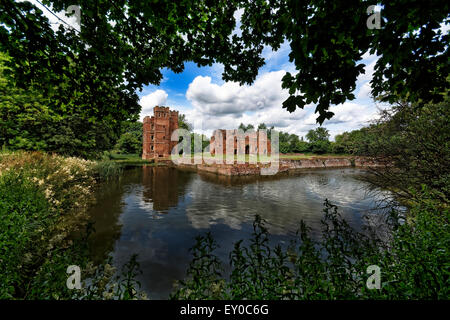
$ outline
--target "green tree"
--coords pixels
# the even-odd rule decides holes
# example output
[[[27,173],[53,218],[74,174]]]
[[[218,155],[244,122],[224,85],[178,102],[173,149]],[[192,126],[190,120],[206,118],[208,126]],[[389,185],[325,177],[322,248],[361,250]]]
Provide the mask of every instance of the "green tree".
[[[290,153],[303,152],[308,151],[309,148],[309,144],[307,142],[303,141],[303,136],[301,139],[295,134],[290,134],[286,132],[279,132],[279,138],[280,152],[283,153]]]
[[[309,130],[306,136],[310,144],[310,148],[313,153],[321,154],[329,152],[331,144],[330,145],[329,136],[330,136],[329,132],[326,128],[322,127],[319,127],[314,130],[313,129]]]
[[[0,144],[10,149],[43,150],[86,157],[95,156],[98,150],[107,150],[111,148],[116,138],[114,130],[114,123],[110,122],[108,117],[91,122],[76,113],[61,114],[53,108],[53,102],[41,92],[33,87],[24,89],[17,85],[17,76],[7,64],[13,59],[0,51]]]
[[[279,152],[283,154],[289,153],[290,151],[290,146],[288,142],[284,141],[280,141],[279,144]]]
[[[265,123],[261,123],[260,125],[259,123],[257,130],[266,130],[268,140],[269,139],[271,139],[271,130],[274,130],[274,126],[273,126],[269,128]]]
[[[142,141],[139,140],[134,134],[130,132],[125,132],[127,133],[122,134],[119,139],[115,147],[116,151],[117,149],[120,153],[129,154],[139,154],[142,149]]]
[[[191,132],[192,130],[192,126],[186,119],[186,118],[185,114],[180,114],[178,118],[178,125],[180,129],[184,129]]]
[[[29,2],[16,2],[8,0],[2,2],[2,10],[0,14],[0,51],[7,52],[12,59],[6,65],[11,69],[8,73],[17,88],[39,92],[46,101],[46,106],[54,116],[54,122],[46,124],[49,132],[36,134],[41,137],[43,147],[39,149],[75,155],[92,156],[102,150],[110,150],[119,136],[121,121],[137,117],[140,108],[133,83],[126,80],[126,67],[115,62],[112,56],[120,51],[118,47],[108,53],[101,51],[101,42],[109,40],[98,34],[97,43],[87,43],[86,39],[72,29],[66,30],[62,27],[54,33],[48,20],[39,9]],[[22,139],[23,130],[18,137]]]
[[[265,130],[263,129],[267,130],[268,129],[265,123],[262,123],[258,125],[257,129],[260,130]]]
[[[450,101],[448,94],[444,94],[445,100],[437,104],[428,104],[420,108],[401,101],[391,109],[382,112],[382,117],[371,128],[370,141],[364,144],[365,154],[376,158],[379,163],[386,164],[381,170],[374,170],[374,175],[370,177],[370,182],[376,185],[389,190],[399,199],[409,202],[414,201],[423,194],[425,189],[430,193],[429,197],[436,199],[448,205],[450,197],[450,166],[450,132],[449,128],[450,110]]]
[[[205,147],[206,148],[209,146],[210,142],[209,138],[205,135],[196,133],[191,133],[191,151],[192,153],[205,151]],[[196,140],[199,142],[201,142],[201,150],[195,150],[194,145],[194,144]]]
[[[399,97],[410,102],[442,101],[441,92],[450,87],[446,80],[450,68],[448,62],[450,33],[442,34],[440,24],[448,22],[449,2],[441,0],[428,1],[426,5],[419,1],[395,0],[383,0],[378,2],[382,7],[381,29],[368,29],[366,23],[368,17],[367,8],[374,3],[362,0],[337,0],[332,3],[316,0],[299,1],[295,0],[283,1],[244,1],[240,4],[244,9],[241,20],[242,37],[233,40],[240,41],[262,51],[263,45],[268,45],[277,50],[285,40],[289,43],[291,51],[289,55],[290,61],[294,63],[297,71],[295,76],[288,72],[283,79],[283,88],[288,89],[290,94],[282,106],[291,112],[310,103],[317,103],[316,112],[320,113],[317,120],[321,125],[325,119],[330,119],[334,114],[328,110],[331,104],[337,105],[349,100],[353,100],[357,77],[364,72],[365,65],[360,61],[365,53],[369,52],[379,56],[371,83],[373,96],[394,103]],[[245,68],[237,65],[236,75]]]
[[[299,153],[307,152],[310,151],[310,146],[308,142],[304,141],[303,137],[300,137],[300,139],[296,139],[295,143],[292,147],[292,152]]]
[[[326,128],[322,127],[319,127],[314,130],[313,129],[309,130],[306,136],[306,137],[310,143],[314,143],[318,141],[329,141],[329,136],[330,136],[329,132]]]
[[[125,121],[122,125],[122,133],[119,138],[114,148],[121,153],[130,154],[142,154],[143,134],[143,126],[142,122],[137,122]]]
[[[251,124],[245,125],[242,123],[241,123],[238,128],[239,129],[245,131],[243,132],[250,131],[254,130],[254,126]]]
[[[264,62],[262,54],[265,45],[277,50],[286,41],[290,46],[289,60],[295,64],[296,74],[287,73],[283,79],[283,88],[288,89],[290,95],[282,105],[290,112],[315,102],[319,123],[334,116],[328,109],[331,104],[339,104],[355,98],[353,94],[357,77],[364,72],[364,65],[360,60],[368,51],[379,56],[371,83],[373,96],[391,102],[399,98],[409,102],[425,103],[442,101],[442,92],[449,88],[446,78],[449,73],[448,54],[450,33],[442,34],[439,25],[448,21],[449,3],[443,0],[428,1],[425,7],[421,1],[395,0],[381,0],[383,23],[380,30],[371,30],[366,27],[368,1],[362,0],[336,0],[331,4],[317,0],[296,1],[292,0],[268,1],[235,0],[210,2],[196,1],[161,1],[147,5],[133,1],[79,1],[82,15],[79,28],[60,28],[55,33],[43,13],[31,3],[3,0],[0,16],[0,51],[8,53],[12,58],[8,65],[14,74],[17,87],[42,93],[43,98],[48,100],[48,108],[66,122],[65,117],[76,117],[85,124],[82,128],[108,123],[111,129],[110,144],[117,138],[122,121],[137,119],[140,109],[136,91],[148,84],[158,85],[162,78],[161,69],[166,68],[177,73],[183,71],[185,61],[192,61],[202,66],[220,63],[224,65],[223,80],[252,84]],[[96,142],[97,130],[87,136],[75,126],[70,129],[76,137],[87,139],[76,150],[99,148],[105,144]],[[56,11],[60,11],[72,4],[69,0],[42,1]],[[236,24],[235,11],[242,9],[240,33],[233,33]]]
[[[6,66],[6,62],[11,60],[9,56],[4,53],[0,52],[0,145],[14,149],[19,148],[32,150],[45,149],[49,146],[42,138],[45,133],[45,128],[58,118],[47,106],[48,101],[38,92],[34,90],[26,90],[16,87],[14,80],[7,76],[8,72],[12,69]]]
[[[331,145],[329,141],[321,141],[321,140],[314,143],[311,143],[310,150],[314,153],[318,154],[322,154],[330,152],[330,145]]]

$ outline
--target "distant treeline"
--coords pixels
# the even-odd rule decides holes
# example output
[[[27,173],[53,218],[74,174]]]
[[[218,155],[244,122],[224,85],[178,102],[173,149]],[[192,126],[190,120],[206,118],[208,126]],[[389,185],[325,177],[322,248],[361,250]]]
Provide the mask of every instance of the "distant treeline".
[[[330,137],[329,130],[324,127],[320,127],[309,130],[305,137],[280,131],[279,136],[280,153],[306,153],[323,154],[327,153],[342,154],[369,155],[370,144],[375,137],[376,128],[380,125],[374,123],[367,127],[349,132],[345,132],[335,136],[335,142],[329,140]],[[245,130],[254,130],[254,126],[250,124],[248,125],[240,124],[239,129]],[[270,129],[263,123],[258,125],[257,129]]]
[[[329,130],[324,127],[309,130],[305,137],[280,131],[279,134],[279,141],[280,153],[285,154],[290,153],[337,154],[362,155],[367,155],[376,156],[374,145],[380,136],[381,124],[374,123],[366,127],[360,129],[342,133],[335,136],[335,141],[330,141],[330,137]],[[142,151],[142,123],[126,121],[122,125],[122,132],[117,142],[114,147],[114,152],[126,154],[140,154]],[[185,120],[184,114],[178,126],[191,131],[191,143],[193,144],[194,140],[194,136],[201,136],[203,141],[202,146],[204,150],[209,143],[209,137],[192,132],[191,127]],[[273,129],[273,127],[268,128],[263,122],[256,127],[251,124],[245,125],[241,123],[239,129],[244,131],[266,129]],[[268,133],[270,139],[270,131]]]

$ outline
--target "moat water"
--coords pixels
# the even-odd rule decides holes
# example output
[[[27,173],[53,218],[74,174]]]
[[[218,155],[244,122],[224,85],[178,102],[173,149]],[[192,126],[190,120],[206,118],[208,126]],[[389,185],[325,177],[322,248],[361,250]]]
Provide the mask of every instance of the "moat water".
[[[257,213],[267,221],[266,226],[271,234],[272,244],[288,244],[294,237],[302,219],[313,229],[313,236],[319,236],[325,198],[337,205],[342,216],[356,229],[360,229],[364,222],[363,216],[367,213],[373,213],[379,202],[379,197],[367,192],[369,185],[359,179],[365,172],[355,168],[307,170],[279,177],[228,177],[182,171],[169,167],[157,167],[145,166],[126,169],[119,180],[106,183],[97,194],[97,203],[90,211],[96,232],[92,236],[93,259],[100,260],[110,254],[118,269],[136,252],[143,274],[137,278],[150,299],[166,299],[172,290],[174,281],[184,277],[191,258],[189,250],[195,243],[195,237],[210,231],[220,247],[215,253],[226,262],[235,242],[250,237],[253,230],[252,224]]]

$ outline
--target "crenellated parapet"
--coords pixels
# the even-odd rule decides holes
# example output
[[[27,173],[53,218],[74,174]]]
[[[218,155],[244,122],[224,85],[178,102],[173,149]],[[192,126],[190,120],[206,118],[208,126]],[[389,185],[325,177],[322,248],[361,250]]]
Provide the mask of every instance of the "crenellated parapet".
[[[172,110],[168,107],[160,106],[155,106],[153,109],[153,116],[146,116],[143,121],[143,150],[142,159],[151,159],[170,156],[172,150],[178,143],[177,138],[175,141],[171,141],[172,135],[177,128],[178,130],[178,111]]]

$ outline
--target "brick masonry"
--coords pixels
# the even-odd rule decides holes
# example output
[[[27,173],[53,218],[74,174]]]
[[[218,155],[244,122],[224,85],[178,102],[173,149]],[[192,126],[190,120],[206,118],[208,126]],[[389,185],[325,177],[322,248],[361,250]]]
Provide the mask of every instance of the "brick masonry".
[[[153,109],[154,115],[150,117],[146,116],[143,122],[143,150],[142,159],[151,159],[170,156],[172,150],[178,143],[177,138],[175,141],[171,141],[172,134],[178,127],[178,111],[171,111],[169,107],[155,106]]]
[[[213,155],[217,153],[227,154],[227,148],[233,147],[233,150],[228,153],[237,154],[270,155],[271,151],[271,143],[267,136],[265,131],[258,132],[254,131],[249,131],[244,133],[244,138],[242,141],[238,141],[238,130],[229,130],[219,129],[214,131],[213,135],[210,140],[210,153]],[[229,137],[229,142],[227,142],[227,137]]]
[[[278,159],[277,172],[279,173],[288,172],[305,169],[336,168],[349,168],[349,167],[364,168],[382,166],[373,159],[358,157],[326,157],[317,158],[311,157],[311,158],[295,160],[287,159]],[[272,164],[264,164],[260,163],[254,164],[247,163],[243,164],[239,164],[236,162],[233,164],[207,164],[203,162],[201,164],[185,163],[176,165],[178,168],[191,170],[201,172],[213,173],[215,174],[229,176],[237,176],[260,175],[262,167],[268,167]]]

